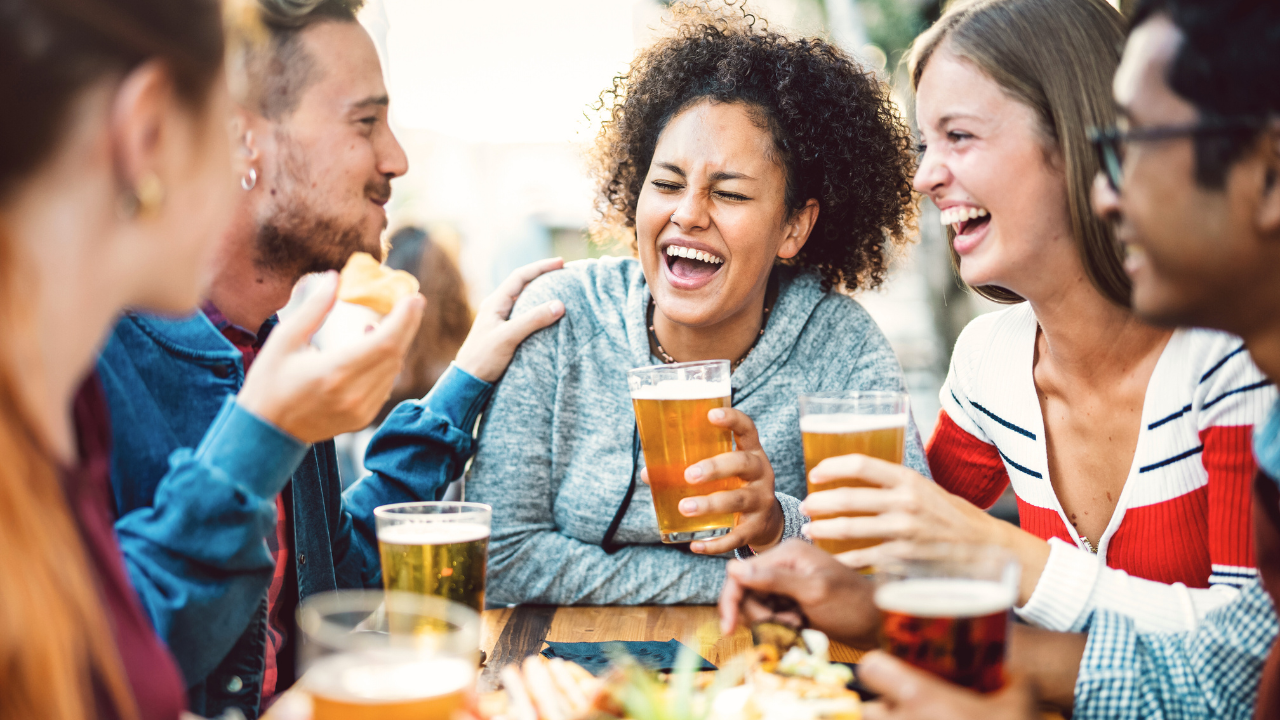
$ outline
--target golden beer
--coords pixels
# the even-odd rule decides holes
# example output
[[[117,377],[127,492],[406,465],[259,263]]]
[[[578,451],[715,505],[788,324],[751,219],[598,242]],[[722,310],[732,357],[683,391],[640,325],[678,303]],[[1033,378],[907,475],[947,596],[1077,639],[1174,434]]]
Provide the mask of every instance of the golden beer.
[[[731,407],[728,361],[712,361],[640,368],[629,372],[633,403],[660,534],[663,542],[677,543],[710,538],[726,534],[732,529],[735,517],[730,513],[689,518],[681,514],[678,508],[681,499],[741,488],[743,482],[735,476],[693,485],[684,479],[685,470],[695,463],[733,450],[732,431],[712,425],[708,419],[709,410]]]
[[[479,612],[484,610],[485,585],[490,528],[486,525],[457,522],[406,522],[381,528],[378,533],[384,588],[389,591],[398,590],[441,597],[467,606]]]
[[[475,679],[475,668],[465,660],[454,658],[406,659],[396,663],[389,658],[356,654],[342,654],[328,657],[318,662],[308,671],[304,684],[313,701],[312,720],[448,720],[464,708]]]
[[[815,485],[809,479],[809,473],[820,463],[828,458],[854,454],[860,454],[899,464],[903,461],[905,434],[908,417],[905,406],[906,396],[900,393],[848,393],[847,397],[802,396],[802,415],[800,423],[804,454],[807,489],[809,494],[844,487],[865,487],[870,485],[854,478]],[[879,539],[832,540],[814,538],[814,544],[833,554],[874,546],[883,541]],[[821,514],[811,516],[813,520],[827,519],[838,515]],[[883,409],[889,412],[869,413],[866,409]]]

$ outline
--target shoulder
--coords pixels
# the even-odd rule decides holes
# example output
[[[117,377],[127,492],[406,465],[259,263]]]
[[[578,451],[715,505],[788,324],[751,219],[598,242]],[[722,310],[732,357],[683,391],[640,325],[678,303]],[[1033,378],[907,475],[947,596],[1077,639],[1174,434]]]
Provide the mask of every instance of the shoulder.
[[[1200,428],[1212,425],[1250,425],[1263,422],[1276,398],[1276,388],[1256,366],[1240,338],[1227,333],[1203,329],[1180,329],[1170,341],[1181,357],[1172,359],[1180,370],[1171,380],[1193,388],[1189,408],[1195,410]],[[1176,388],[1168,387],[1160,389],[1164,394],[1173,394]]]
[[[1019,351],[1025,350],[1028,344],[1034,341],[1037,323],[1029,304],[1024,302],[999,310],[977,316],[967,324],[958,337],[951,355],[951,373],[967,385],[980,374],[992,372],[1004,376],[1008,368],[1022,356]]]
[[[563,269],[544,274],[530,283],[517,300],[516,311],[555,299],[562,301],[570,313],[576,310],[598,311],[608,309],[620,310],[634,291],[643,286],[643,275],[638,261],[632,258],[603,257],[567,263]]]

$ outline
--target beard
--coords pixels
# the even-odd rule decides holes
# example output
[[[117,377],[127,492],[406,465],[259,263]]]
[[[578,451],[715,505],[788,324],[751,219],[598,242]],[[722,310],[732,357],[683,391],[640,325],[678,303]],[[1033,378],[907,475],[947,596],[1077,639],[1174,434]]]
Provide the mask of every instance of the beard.
[[[369,233],[363,218],[351,220],[323,212],[307,197],[306,189],[321,185],[320,181],[313,182],[304,149],[285,134],[279,133],[277,138],[281,152],[281,159],[276,170],[278,189],[272,193],[278,198],[263,220],[259,221],[256,235],[254,264],[259,270],[296,280],[307,274],[341,269],[354,252],[366,252],[380,259],[382,251],[380,233]],[[365,197],[390,197],[390,180],[382,176],[378,181],[371,181],[362,189]]]

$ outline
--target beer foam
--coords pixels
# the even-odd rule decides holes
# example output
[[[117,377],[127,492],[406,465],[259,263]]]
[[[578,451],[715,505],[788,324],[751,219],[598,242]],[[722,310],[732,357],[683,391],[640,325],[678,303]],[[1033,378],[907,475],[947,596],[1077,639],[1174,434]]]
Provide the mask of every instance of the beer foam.
[[[888,429],[906,428],[908,418],[907,413],[872,415],[848,413],[804,415],[800,420],[801,433],[828,434],[843,434]]]
[[[375,655],[354,654],[332,656],[319,661],[307,673],[303,683],[308,691],[336,701],[357,703],[420,700],[454,693],[466,687],[474,679],[474,665],[461,658],[402,659],[397,662],[387,662],[388,658]]]
[[[1011,608],[1015,600],[1015,589],[994,581],[952,578],[921,578],[891,582],[881,586],[876,591],[874,601],[880,610],[921,617],[978,617],[992,614]]]
[[[378,541],[391,544],[414,545],[439,545],[472,542],[490,537],[490,528],[481,524],[454,522],[408,522],[382,528],[377,531]]]
[[[631,393],[632,399],[645,400],[689,400],[723,398],[728,398],[731,394],[731,382],[727,379],[717,382],[693,379],[683,380],[664,380],[656,384],[633,389]]]

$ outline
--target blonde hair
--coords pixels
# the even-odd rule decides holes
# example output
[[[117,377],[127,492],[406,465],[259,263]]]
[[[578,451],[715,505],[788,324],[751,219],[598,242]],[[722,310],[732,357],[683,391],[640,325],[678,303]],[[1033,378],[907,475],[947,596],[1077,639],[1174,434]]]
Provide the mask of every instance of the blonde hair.
[[[1116,118],[1110,83],[1118,65],[1127,26],[1122,15],[1103,0],[977,0],[951,4],[939,20],[915,40],[908,59],[913,90],[917,87],[930,59],[940,48],[974,64],[1011,96],[1036,112],[1045,137],[1063,158],[1072,231],[1090,281],[1107,299],[1127,308],[1132,284],[1123,270],[1120,250],[1110,226],[1093,215],[1090,204],[1090,188],[1099,167],[1087,135],[1087,128],[1109,126]],[[986,286],[971,289],[995,302],[1022,302],[1023,298],[1004,288]],[[958,269],[958,257],[952,249],[952,264]]]

